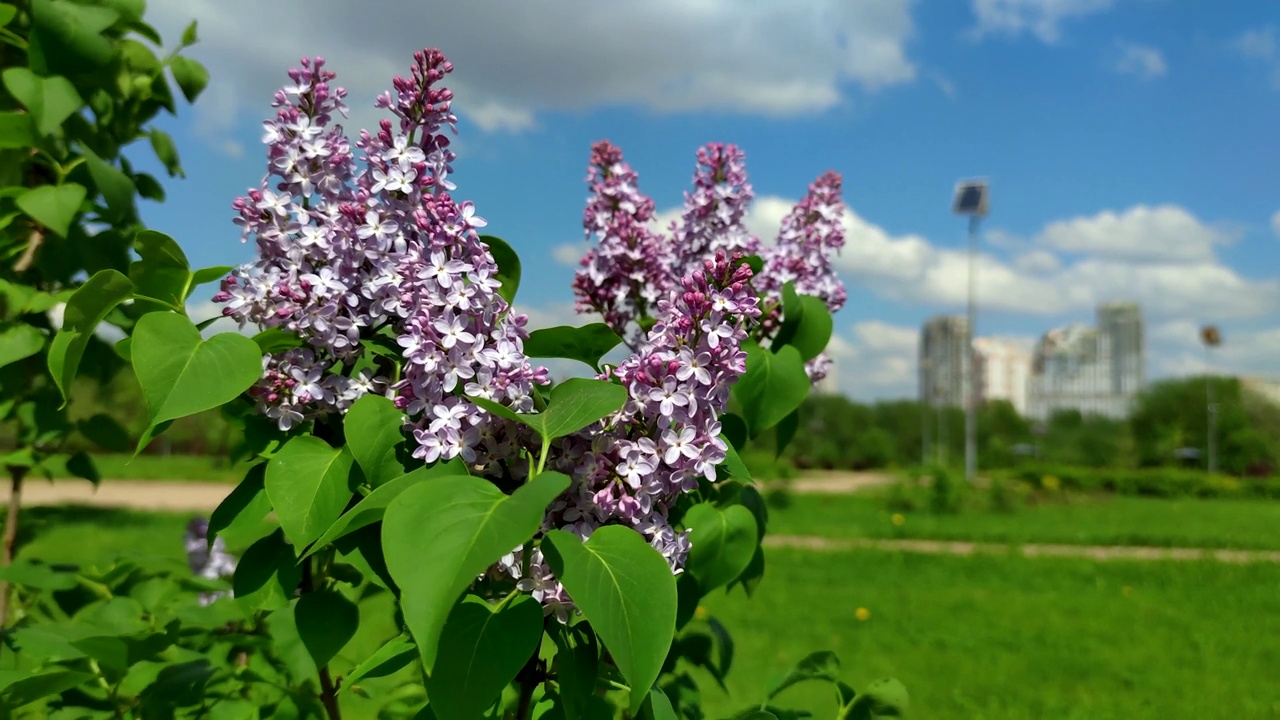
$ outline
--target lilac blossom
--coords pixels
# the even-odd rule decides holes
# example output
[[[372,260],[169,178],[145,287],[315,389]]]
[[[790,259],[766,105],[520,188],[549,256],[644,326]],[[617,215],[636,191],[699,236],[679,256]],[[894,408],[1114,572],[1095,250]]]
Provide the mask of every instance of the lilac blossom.
[[[713,142],[697,150],[697,164],[693,178],[694,189],[685,193],[685,207],[680,221],[671,226],[673,263],[669,267],[678,277],[698,269],[704,261],[713,257],[718,250],[730,254],[756,255],[759,250],[759,239],[750,234],[744,224],[746,213],[754,194],[745,169],[745,154],[737,145]]]
[[[212,580],[232,577],[236,568],[236,560],[226,549],[225,543],[221,537],[216,537],[212,545],[208,541],[208,521],[201,517],[196,517],[188,524],[183,540],[189,567],[197,577]],[[229,597],[230,593],[226,591],[200,593],[199,604],[206,607],[222,597]]]
[[[638,175],[623,159],[621,150],[606,140],[593,145],[587,181],[592,189],[582,222],[588,238],[597,237],[597,245],[582,258],[572,286],[576,297],[576,308],[580,313],[595,312],[633,348],[639,347],[644,335],[639,323],[676,284],[669,275],[669,261],[664,252],[665,242],[661,235],[649,229],[654,213],[654,202],[638,190]]]
[[[832,265],[832,256],[839,253],[845,243],[842,223],[845,207],[841,197],[842,179],[839,173],[827,171],[811,184],[805,197],[799,201],[783,220],[777,242],[764,251],[762,272],[755,284],[768,310],[762,320],[760,336],[766,340],[775,333],[782,320],[781,302],[784,284],[791,282],[798,294],[815,296],[825,303],[830,312],[835,313],[843,307],[847,298],[845,288]],[[811,381],[818,382],[830,371],[831,359],[824,352],[805,365]]]
[[[560,528],[587,539],[597,527],[609,524],[627,525],[642,534],[667,560],[674,573],[681,573],[689,548],[688,531],[677,532],[667,518],[678,496],[697,488],[700,480],[713,481],[726,452],[719,417],[726,410],[730,390],[745,371],[745,355],[740,346],[760,313],[748,266],[729,261],[721,251],[681,282],[681,290],[659,300],[657,320],[640,351],[603,376],[617,378],[628,391],[628,401],[621,410],[592,427],[556,442],[550,466],[572,477],[572,487],[550,507],[543,529]],[[521,551],[517,550],[498,564],[495,573],[520,577],[521,586],[537,590],[546,609],[562,617],[572,603],[552,577],[537,549],[531,554],[528,575],[521,575]]]

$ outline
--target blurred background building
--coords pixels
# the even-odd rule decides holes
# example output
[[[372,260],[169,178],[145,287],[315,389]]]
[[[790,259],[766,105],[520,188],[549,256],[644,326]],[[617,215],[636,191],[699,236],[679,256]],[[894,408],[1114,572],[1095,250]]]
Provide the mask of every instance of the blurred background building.
[[[975,357],[978,382],[979,401],[983,403],[995,400],[1008,400],[1021,415],[1027,415],[1027,394],[1032,362],[1032,356],[1029,350],[1022,344],[1010,339],[981,337],[974,340]]]
[[[1028,388],[1027,417],[1044,421],[1057,411],[1070,410],[1119,418],[1126,416],[1145,381],[1145,366],[1143,328],[1140,308],[1134,303],[1112,303],[1098,306],[1096,328],[1078,323],[1048,331],[1035,346]]]
[[[967,319],[963,316],[936,316],[927,320],[922,329],[919,348],[920,401],[932,407],[964,407],[964,356],[970,335]]]

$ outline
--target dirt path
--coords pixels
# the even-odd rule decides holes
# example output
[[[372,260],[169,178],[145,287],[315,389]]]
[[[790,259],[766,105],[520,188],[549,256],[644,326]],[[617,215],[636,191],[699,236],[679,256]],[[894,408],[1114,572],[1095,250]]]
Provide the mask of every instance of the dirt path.
[[[90,483],[77,480],[61,480],[51,483],[40,480],[23,483],[23,506],[71,504],[85,504],[104,507],[115,507],[158,511],[211,513],[235,486],[223,483],[119,480],[104,480],[96,490]]]
[[[1241,550],[1196,548],[1170,548],[1139,546],[1091,546],[1087,545],[979,543],[971,542],[899,539],[829,538],[805,536],[767,535],[764,540],[765,547],[802,549],[823,552],[833,552],[857,549],[871,549],[926,554],[943,554],[967,556],[978,554],[1019,554],[1025,557],[1065,557],[1086,558],[1099,561],[1122,560],[1174,560],[1178,561],[1207,560],[1236,564],[1261,563],[1280,563],[1280,551]]]

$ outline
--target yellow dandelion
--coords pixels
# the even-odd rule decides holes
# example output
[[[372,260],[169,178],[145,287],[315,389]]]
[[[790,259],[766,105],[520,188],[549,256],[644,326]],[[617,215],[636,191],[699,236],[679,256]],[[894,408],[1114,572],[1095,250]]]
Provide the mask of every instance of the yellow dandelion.
[[[863,607],[856,608],[855,615],[856,619],[860,621],[865,621],[869,619],[871,614],[867,608]]]
[[[906,520],[905,516],[899,513],[894,513],[891,517],[891,522],[896,526],[902,526]]]
[[[1044,475],[1041,480],[1041,484],[1046,490],[1055,491],[1060,488],[1060,481],[1056,476],[1050,475]]]
[[[695,610],[695,616],[699,619],[705,619],[708,614],[706,609],[702,606],[698,606]]]

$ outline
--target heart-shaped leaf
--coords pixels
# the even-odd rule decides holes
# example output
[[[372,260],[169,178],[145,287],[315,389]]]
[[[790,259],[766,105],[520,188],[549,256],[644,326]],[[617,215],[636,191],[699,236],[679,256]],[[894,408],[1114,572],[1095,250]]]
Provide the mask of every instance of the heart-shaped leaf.
[[[489,235],[483,235],[479,238],[489,249],[498,267],[496,278],[501,284],[498,293],[509,305],[513,302],[520,284],[522,271],[521,262],[518,255],[510,245],[500,238]]]
[[[359,626],[359,612],[356,604],[336,590],[320,590],[302,594],[294,608],[296,626],[302,642],[310,654],[317,667],[325,667],[354,636]]]
[[[318,437],[302,436],[290,440],[268,463],[264,483],[265,489],[287,538],[300,551],[317,538],[338,519],[352,495],[351,478],[354,460],[350,452],[344,448],[334,448]]]
[[[387,506],[406,489],[425,480],[447,482],[450,475],[457,476],[467,474],[463,468],[447,465],[420,468],[387,482],[376,488],[352,508],[343,514],[325,531],[304,556],[308,556],[339,539],[366,526],[382,520]]]
[[[349,448],[370,484],[376,487],[404,474],[404,467],[397,457],[397,448],[404,440],[403,429],[405,416],[389,398],[370,393],[356,400],[349,409],[343,420],[344,434]]]
[[[143,315],[136,324],[132,338],[130,353],[135,372],[149,409],[148,430],[155,428],[158,424],[220,406],[233,400],[257,381],[262,373],[262,356],[253,340],[234,332],[220,333],[204,341],[195,325],[186,317],[172,313],[154,312]]]
[[[227,496],[210,515],[207,535],[210,548],[219,534],[227,530],[234,530],[256,523],[266,516],[272,509],[270,500],[266,493],[265,482],[266,463],[258,463],[251,468],[241,482]]]
[[[566,720],[578,720],[584,716],[591,700],[594,696],[598,672],[600,651],[595,637],[587,623],[568,625],[553,623],[548,628],[548,632],[556,646],[556,677]]]
[[[281,530],[277,530],[271,534],[256,541],[246,549],[237,564],[232,583],[234,598],[241,606],[251,610],[273,610],[285,606],[294,597],[301,578],[301,568],[298,564],[292,547],[287,543]]]
[[[583,378],[571,378],[553,388],[545,412],[534,414],[517,413],[508,408],[490,400],[471,398],[477,405],[500,416],[520,422],[532,428],[539,433],[545,447],[551,440],[574,433],[618,410],[626,403],[627,391],[622,386],[607,381]]]
[[[523,349],[526,356],[534,358],[562,358],[578,360],[598,370],[602,357],[619,345],[621,341],[617,334],[604,323],[593,323],[581,327],[559,326],[531,331],[529,338],[524,343]]]
[[[122,219],[132,214],[134,207],[135,186],[132,180],[118,168],[102,159],[86,146],[81,148],[85,162],[97,191],[103,198],[109,210],[109,219],[113,221]]]
[[[6,149],[30,147],[34,145],[36,141],[33,118],[30,114],[23,112],[0,112],[0,149]]]
[[[787,283],[784,287],[783,300],[783,323],[771,346],[775,350],[784,345],[793,345],[800,353],[802,358],[807,361],[817,356],[826,348],[833,329],[832,317],[825,303],[819,298],[812,296],[795,294],[793,283]]]
[[[0,368],[19,361],[36,354],[45,346],[45,336],[39,329],[29,324],[19,322],[0,325]]]
[[[383,677],[398,671],[418,657],[416,646],[407,634],[401,634],[386,643],[371,656],[359,664],[346,676],[342,685],[343,690],[355,685],[360,679]]]
[[[741,347],[747,353],[746,372],[733,387],[733,393],[741,406],[751,437],[756,437],[762,432],[776,425],[799,406],[807,396],[810,386],[810,382],[804,368],[804,361],[796,347],[788,345],[780,348],[776,353],[763,350],[753,341],[745,341]]]
[[[44,185],[27,191],[16,198],[15,202],[22,211],[47,229],[61,237],[66,237],[72,222],[87,195],[87,189],[81,185],[73,183],[66,183],[59,185]]]
[[[546,471],[519,488],[508,497],[491,482],[467,475],[440,482],[423,482],[407,489],[387,507],[382,526],[383,546],[389,571],[401,590],[401,606],[405,621],[417,643],[429,675],[434,669],[440,632],[453,605],[480,573],[519,545],[528,541],[539,529],[546,506],[570,485],[567,475]]]
[[[77,421],[77,431],[86,438],[103,449],[115,452],[127,452],[129,441],[129,434],[126,428],[114,418],[104,413],[98,413],[88,418]]]
[[[207,86],[209,81],[209,73],[199,62],[182,56],[175,56],[170,59],[170,69],[175,80],[188,102],[194,102]]]
[[[755,552],[758,542],[758,525],[755,517],[749,509],[741,505],[734,505],[721,509],[709,503],[700,503],[690,508],[684,517],[684,525],[691,530],[689,538],[691,546],[685,570],[696,577],[703,592],[708,592],[733,581],[747,568]]]
[[[658,676],[671,645],[675,627],[677,604],[676,581],[665,559],[632,528],[620,526],[607,526],[597,529],[584,544],[575,535],[559,530],[548,531],[542,542],[541,549],[555,575],[563,584],[575,604],[584,614],[631,688],[631,713],[638,710]]]
[[[838,681],[839,660],[835,653],[830,651],[819,651],[810,654],[801,660],[782,677],[766,694],[766,700],[771,700],[784,690],[800,682],[817,680],[834,683]]]
[[[134,286],[124,275],[114,270],[104,270],[95,274],[75,291],[67,301],[63,314],[62,325],[50,346],[48,357],[48,368],[64,398],[64,404],[71,384],[75,377],[84,351],[93,332],[109,313],[121,302],[131,296]]]
[[[295,334],[282,328],[269,328],[256,334],[253,339],[263,354],[271,354],[302,346],[305,342]]]
[[[464,597],[451,611],[441,633],[439,642],[438,661],[426,687],[432,708],[439,720],[473,720],[482,716],[485,710],[494,704],[502,692],[538,648],[543,629],[543,612],[540,604],[528,595],[520,595],[496,609],[477,596],[469,595]]]
[[[162,306],[172,309],[182,308],[192,286],[192,276],[186,256],[177,242],[167,235],[155,231],[145,230],[138,233],[133,246],[142,259],[131,263],[129,270],[130,278],[135,286],[137,295],[158,300]]]
[[[12,95],[26,108],[34,120],[37,132],[42,136],[49,135],[60,127],[64,121],[83,106],[84,102],[72,83],[67,78],[59,76],[40,77],[26,67],[12,67],[3,71],[3,82]]]
[[[34,22],[33,45],[38,44],[42,48],[44,57],[53,71],[69,73],[84,73],[86,68],[96,68],[109,66],[116,50],[114,44],[101,34],[119,19],[119,13],[109,8],[59,0],[32,0],[30,5]]]

